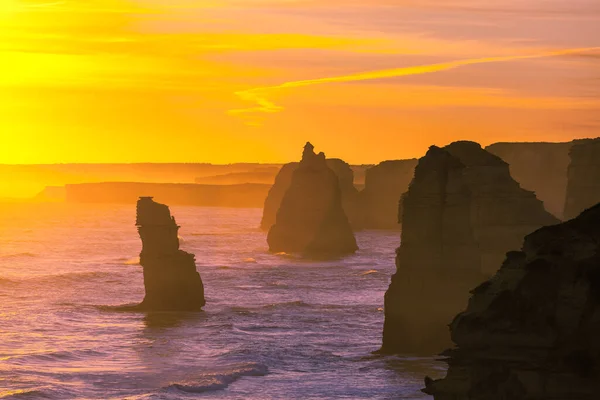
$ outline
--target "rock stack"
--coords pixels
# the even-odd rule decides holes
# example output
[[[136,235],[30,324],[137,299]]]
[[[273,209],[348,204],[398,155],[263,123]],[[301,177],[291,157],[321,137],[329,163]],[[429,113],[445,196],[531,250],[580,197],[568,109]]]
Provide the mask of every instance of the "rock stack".
[[[196,311],[201,309],[205,304],[203,283],[199,274],[196,270],[195,256],[179,249],[178,231],[179,227],[170,213],[168,206],[154,202],[151,197],[141,197],[137,204],[137,218],[136,223],[143,247],[140,256],[140,263],[143,268],[145,291],[145,297],[143,301],[137,308],[149,311]]]
[[[436,354],[451,344],[447,324],[467,303],[469,290],[495,273],[507,251],[519,244],[525,235],[541,226],[557,223],[557,219],[548,213],[532,192],[522,189],[510,175],[508,165],[499,158],[484,150],[475,142],[456,142],[443,148],[432,146],[424,157],[419,160],[409,191],[403,197],[403,227],[396,259],[397,271],[385,296],[385,317],[382,353],[409,353]]]
[[[355,252],[357,248],[356,242],[350,224],[342,206],[342,195],[339,178],[328,165],[323,153],[315,154],[311,144],[307,143],[305,147],[301,162],[293,173],[289,187],[286,191],[277,214],[275,223],[270,229],[267,238],[271,252],[300,253],[310,257],[333,257]]]
[[[577,140],[570,150],[570,164],[568,170],[568,177],[567,192],[564,213],[565,218],[569,219],[573,218],[586,209],[599,202],[600,202],[600,138],[594,139]]]
[[[575,142],[551,143],[532,142],[530,143],[496,143],[486,147],[487,151],[498,156],[509,164],[511,176],[525,189],[533,191],[544,204],[546,210],[559,218],[563,217],[567,185],[567,170],[570,162],[569,151]]]
[[[450,367],[445,378],[437,381],[426,378],[425,392],[434,396],[434,400],[590,400],[600,398],[600,204],[587,210],[573,220],[557,225],[542,228],[526,237],[521,250],[508,253],[502,266],[494,277],[476,288],[466,310],[457,316],[451,324],[452,339],[458,348],[445,352]]]
[[[275,181],[269,192],[264,204],[263,214],[261,222],[261,229],[268,231],[276,221],[277,214],[284,196],[291,184],[293,174],[299,166],[299,162],[292,162],[284,165],[276,176]],[[342,198],[342,203],[345,212],[352,226],[354,226],[359,217],[358,192],[354,185],[354,174],[350,166],[342,160],[338,159],[326,159],[327,166],[338,176]]]
[[[416,159],[408,160],[395,160],[385,161],[367,170],[365,178],[365,188],[360,193],[360,201],[361,217],[359,225],[360,229],[399,229],[402,216],[401,204],[400,200],[402,196],[408,189],[408,187],[413,178],[415,167],[417,163]]]

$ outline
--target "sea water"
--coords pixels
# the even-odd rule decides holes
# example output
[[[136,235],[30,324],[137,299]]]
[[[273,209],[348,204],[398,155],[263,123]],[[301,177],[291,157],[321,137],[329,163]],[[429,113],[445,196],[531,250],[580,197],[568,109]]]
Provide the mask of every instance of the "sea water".
[[[197,268],[204,282],[207,303],[202,313],[139,313],[115,311],[114,306],[140,302],[144,295],[142,269],[137,258],[142,246],[135,227],[135,205],[85,205],[57,204],[0,204],[0,399],[421,399],[424,376],[442,377],[445,366],[432,358],[375,356],[371,353],[380,347],[383,321],[383,297],[394,269],[394,255],[400,239],[398,232],[357,232],[358,254],[333,261],[308,261],[286,254],[269,254],[265,234],[258,229],[261,209],[170,207],[180,226],[181,249],[196,254]]]

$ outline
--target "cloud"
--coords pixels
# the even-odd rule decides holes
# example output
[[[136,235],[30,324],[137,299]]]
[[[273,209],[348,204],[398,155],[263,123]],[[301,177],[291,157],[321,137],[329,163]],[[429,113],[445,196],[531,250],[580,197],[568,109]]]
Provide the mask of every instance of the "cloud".
[[[600,47],[590,47],[558,50],[526,55],[521,55],[467,59],[433,64],[366,72],[341,76],[287,82],[279,85],[256,88],[235,92],[236,96],[242,100],[255,103],[254,107],[228,110],[229,115],[243,116],[247,125],[258,126],[261,120],[256,118],[256,114],[265,113],[276,113],[284,110],[284,107],[278,105],[268,98],[269,94],[278,91],[293,88],[334,83],[343,83],[417,75],[445,71],[470,65],[505,62],[518,60],[551,57],[584,53],[598,51]]]

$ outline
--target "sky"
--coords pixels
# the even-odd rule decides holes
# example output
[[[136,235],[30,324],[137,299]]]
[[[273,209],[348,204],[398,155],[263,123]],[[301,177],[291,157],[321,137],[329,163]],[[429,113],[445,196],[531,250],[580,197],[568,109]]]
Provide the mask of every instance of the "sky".
[[[473,140],[485,145],[500,141],[566,141],[576,138],[600,136],[600,2],[593,0],[247,0],[0,0],[0,163],[135,162],[285,162],[298,159],[307,139],[330,157],[338,157],[355,164],[422,156],[431,144],[444,145],[456,140]]]

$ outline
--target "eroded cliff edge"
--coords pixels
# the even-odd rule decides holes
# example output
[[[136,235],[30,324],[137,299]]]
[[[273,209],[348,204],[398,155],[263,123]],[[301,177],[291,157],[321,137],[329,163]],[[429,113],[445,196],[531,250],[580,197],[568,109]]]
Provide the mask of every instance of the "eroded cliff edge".
[[[511,176],[506,162],[481,148],[479,144],[472,142],[455,142],[443,148],[432,146],[424,157],[419,160],[412,183],[403,198],[403,224],[400,246],[397,250],[396,264],[397,268],[385,297],[385,316],[382,353],[404,353],[437,354],[451,344],[447,323],[467,304],[469,291],[496,272],[507,251],[519,245],[525,235],[542,226],[557,223],[557,219],[547,212],[532,192],[522,189]]]
[[[333,257],[353,253],[358,249],[353,232],[342,205],[342,193],[340,180],[336,174],[328,165],[323,153],[315,154],[311,144],[307,143],[304,149],[302,159],[292,176],[290,185],[283,198],[277,214],[275,224],[270,228],[267,239],[271,252],[299,253],[311,257]]]
[[[363,229],[399,229],[402,215],[402,211],[398,209],[400,200],[402,196],[408,189],[409,185],[413,178],[414,174],[414,170],[418,161],[417,159],[409,159],[407,160],[392,160],[384,161],[377,165],[366,170],[365,181],[365,188],[359,193],[360,213],[360,217],[358,228]]]
[[[446,378],[436,381],[427,378],[425,392],[434,395],[435,400],[492,400],[497,399],[526,400],[591,400],[600,398],[600,204],[585,211],[576,218],[562,224],[541,228],[526,237],[521,250],[508,253],[501,268],[494,277],[476,288],[466,310],[459,314],[451,323],[452,339],[458,347],[445,353],[449,367]]]
[[[168,206],[154,202],[151,197],[141,197],[137,204],[137,216],[136,223],[142,243],[142,250],[140,254],[140,263],[143,269],[145,292],[144,301],[136,308],[147,311],[199,311],[205,304],[203,283],[195,265],[195,256],[179,249],[178,228],[175,218],[171,216]]]
[[[565,218],[569,219],[577,216],[584,210],[600,202],[600,138],[590,139],[576,140],[569,153],[570,159],[570,163],[568,169],[568,179],[566,199],[564,213]]]
[[[563,218],[567,186],[567,170],[570,162],[569,153],[574,142],[547,143],[541,142],[531,142],[527,143],[496,143],[486,147],[486,150],[498,156],[509,164],[510,172],[512,176],[523,188],[535,192],[536,196],[543,202],[546,209],[558,218]]]

